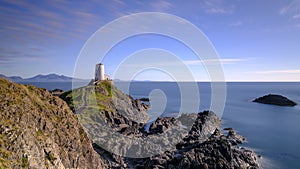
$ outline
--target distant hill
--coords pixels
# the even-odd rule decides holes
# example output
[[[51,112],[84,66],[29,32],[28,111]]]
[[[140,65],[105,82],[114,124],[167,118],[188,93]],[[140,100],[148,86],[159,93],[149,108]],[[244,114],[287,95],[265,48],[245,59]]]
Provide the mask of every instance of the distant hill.
[[[3,78],[7,79],[14,82],[70,82],[74,80],[75,81],[89,81],[85,79],[82,79],[74,78],[62,75],[53,74],[43,75],[37,75],[33,77],[29,78],[23,78],[19,76],[7,76],[0,74],[0,77]]]

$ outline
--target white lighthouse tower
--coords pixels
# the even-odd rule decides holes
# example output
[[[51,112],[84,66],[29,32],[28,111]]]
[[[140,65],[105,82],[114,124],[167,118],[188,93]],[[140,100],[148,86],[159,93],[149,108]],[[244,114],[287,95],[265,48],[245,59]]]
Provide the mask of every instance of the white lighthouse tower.
[[[96,64],[95,71],[95,81],[101,81],[105,80],[105,75],[104,66],[101,62],[100,64]]]

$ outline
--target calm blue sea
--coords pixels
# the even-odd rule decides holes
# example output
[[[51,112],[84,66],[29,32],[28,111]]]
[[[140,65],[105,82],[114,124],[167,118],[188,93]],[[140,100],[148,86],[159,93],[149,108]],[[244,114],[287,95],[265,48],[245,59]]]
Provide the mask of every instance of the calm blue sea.
[[[235,82],[231,83],[227,83],[227,95],[224,113],[222,114],[223,127],[231,127],[247,138],[247,142],[243,145],[252,149],[263,157],[260,161],[261,168],[268,169],[293,169],[300,168],[300,106],[290,107],[284,107],[254,103],[251,100],[269,93],[284,95],[300,104],[300,83],[247,83],[240,83]],[[136,98],[149,97],[152,91],[156,89],[162,91],[165,95],[158,95],[152,98],[160,101],[166,100],[166,105],[164,111],[165,115],[169,113],[178,112],[180,109],[181,98],[180,89],[177,83],[169,82],[132,82],[129,89],[129,94]],[[200,82],[198,85],[200,97],[200,104],[199,111],[207,110],[210,106],[211,90],[210,83]],[[60,88],[64,90],[71,89],[71,83],[55,83],[49,84],[45,83],[35,84],[37,87],[43,87],[51,90],[55,88]],[[125,91],[123,83],[115,83],[118,88]],[[196,100],[187,100],[192,103]],[[189,93],[193,94],[194,90]]]
[[[283,95],[295,101],[300,104],[300,83],[238,83],[227,83],[227,95],[224,113],[222,114],[223,127],[232,127],[248,139],[244,146],[254,150],[258,154],[262,155],[263,158],[260,161],[261,168],[268,169],[291,169],[300,168],[300,106],[290,107],[283,107],[250,102],[256,98],[270,93]],[[148,97],[152,90],[158,89],[164,92],[167,99],[167,102],[165,112],[178,112],[180,107],[180,91],[179,86],[175,83],[167,82],[163,83],[147,82],[135,82],[130,85],[130,95],[136,98],[144,97]],[[198,83],[200,98],[200,106],[199,111],[207,110],[210,106],[211,90],[210,83],[202,83]],[[122,83],[117,84],[122,90]],[[188,101],[192,103],[193,99]]]

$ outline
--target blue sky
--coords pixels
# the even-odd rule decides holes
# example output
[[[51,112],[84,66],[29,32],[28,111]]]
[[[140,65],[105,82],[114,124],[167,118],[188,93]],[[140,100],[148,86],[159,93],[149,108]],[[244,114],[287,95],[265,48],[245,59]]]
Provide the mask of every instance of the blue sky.
[[[93,33],[106,24],[120,17],[139,12],[162,12],[172,14],[183,18],[197,26],[209,39],[218,53],[223,67],[226,81],[300,81],[300,0],[232,0],[228,1],[222,0],[199,0],[183,1],[171,0],[135,1],[131,0],[125,1],[117,0],[65,1],[61,0],[45,1],[22,1],[0,0],[0,39],[0,74],[10,75],[19,75],[23,77],[29,77],[39,74],[57,73],[72,76],[74,71],[77,58],[82,47]],[[127,56],[138,50],[149,48],[158,48],[170,51],[178,56],[189,68],[196,80],[201,81],[210,80],[202,64],[198,62],[193,53],[181,44],[173,39],[156,35],[143,35],[130,38],[114,47],[103,60],[107,74],[113,75],[121,61]],[[148,70],[136,76],[136,80],[171,80],[167,75],[155,70]],[[83,72],[82,78],[92,78],[94,72]]]

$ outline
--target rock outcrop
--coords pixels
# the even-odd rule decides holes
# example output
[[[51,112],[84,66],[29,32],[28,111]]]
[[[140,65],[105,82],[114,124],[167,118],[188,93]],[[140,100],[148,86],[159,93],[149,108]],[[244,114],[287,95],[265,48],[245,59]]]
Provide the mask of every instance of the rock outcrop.
[[[138,100],[146,102],[150,102],[150,98],[139,98]]]
[[[148,131],[144,131],[145,123],[142,119],[146,119],[146,111],[148,107],[139,100],[135,100],[131,97],[122,93],[112,85],[110,87],[105,81],[94,86],[90,86],[73,91],[62,95],[62,98],[67,100],[71,106],[74,101],[79,105],[84,105],[78,107],[76,112],[82,124],[87,130],[88,134],[94,141],[94,149],[106,160],[107,168],[258,168],[255,152],[239,147],[245,139],[245,138],[237,134],[233,129],[229,129],[227,134],[222,134],[219,129],[221,122],[215,113],[207,111],[196,114],[182,114],[179,118],[169,117],[159,117],[151,124]],[[91,95],[96,95],[95,101],[84,98],[91,98]],[[71,94],[79,99],[70,101]],[[186,133],[184,128],[190,128]],[[149,156],[145,158],[137,158],[137,157]],[[131,118],[135,118],[140,121],[138,122]]]
[[[151,124],[149,129],[149,133],[153,134],[157,134],[165,132],[171,125],[173,125],[176,119],[173,117],[166,117],[162,118],[158,117],[155,121],[155,122]]]
[[[206,111],[198,114],[195,122],[187,136],[179,143],[174,148],[159,155],[153,156],[149,158],[139,159],[126,159],[124,160],[130,163],[132,168],[171,168],[175,169],[190,168],[197,168],[216,169],[223,168],[227,169],[236,168],[258,168],[257,157],[253,151],[239,147],[240,144],[245,141],[244,137],[237,134],[233,129],[229,130],[227,134],[222,134],[219,129],[220,121],[214,113]],[[162,124],[167,124],[166,121],[174,122],[174,118],[167,118],[163,120],[161,118],[155,123]],[[209,129],[204,127],[208,123],[210,128],[214,128],[213,133],[208,133]],[[210,137],[205,137],[207,133]],[[153,131],[157,131],[156,127]]]
[[[275,105],[282,106],[293,106],[297,105],[297,103],[285,97],[280,95],[270,94],[268,95],[266,95],[262,97],[256,98],[258,99],[253,100],[253,102],[257,102],[259,103]]]
[[[49,91],[52,95],[56,96],[60,96],[63,92],[64,94],[64,91],[60,89],[55,89],[50,91]]]
[[[105,163],[97,153],[93,149],[91,141],[80,124],[75,116],[64,101],[48,92],[47,90],[25,85],[15,84],[0,78],[0,164],[0,168],[37,168],[41,169],[46,168],[60,169],[69,168],[95,169],[104,167]]]
[[[220,132],[220,120],[215,113],[207,111],[196,114],[182,114],[179,118],[169,117],[160,117],[151,124],[148,131],[144,130],[148,117],[146,111],[150,106],[125,94],[124,94],[108,82],[104,81],[95,85],[87,86],[63,93],[60,97],[65,100],[67,104],[62,100],[44,89],[40,89],[35,87],[15,84],[0,78],[0,156],[0,168],[78,168],[82,169],[95,168],[195,168],[258,168],[255,152],[239,147],[246,139],[229,127],[226,134]]]

